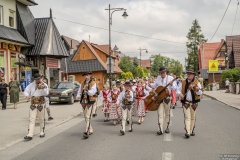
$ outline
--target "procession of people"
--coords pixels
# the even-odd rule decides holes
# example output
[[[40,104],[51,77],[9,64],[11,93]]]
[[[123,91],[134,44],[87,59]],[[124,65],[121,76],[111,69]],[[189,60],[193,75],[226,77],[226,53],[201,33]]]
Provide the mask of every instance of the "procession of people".
[[[187,79],[181,79],[167,72],[167,68],[162,66],[159,70],[159,74],[157,77],[143,78],[139,78],[122,81],[117,80],[111,84],[106,82],[103,86],[103,90],[99,91],[99,88],[95,78],[92,77],[92,72],[85,72],[83,75],[85,79],[79,88],[76,98],[80,100],[80,104],[83,109],[84,116],[86,124],[83,134],[83,138],[87,139],[91,135],[93,134],[93,126],[91,118],[96,116],[97,104],[96,99],[103,101],[102,110],[104,117],[103,122],[107,123],[110,121],[115,126],[119,124],[120,126],[120,135],[126,135],[126,125],[128,125],[128,132],[134,132],[133,127],[135,121],[137,125],[141,125],[147,117],[148,111],[156,111],[157,113],[156,125],[158,126],[157,135],[167,134],[170,133],[170,125],[171,121],[170,114],[170,110],[175,108],[178,99],[182,103],[184,120],[185,136],[187,139],[191,136],[195,136],[195,130],[196,110],[202,94],[201,84],[195,77],[195,72],[191,69],[187,70]],[[48,85],[44,82],[39,74],[34,74],[34,82],[27,86],[23,94],[31,101],[29,112],[30,112],[28,134],[23,138],[28,141],[32,139],[33,135],[36,118],[37,114],[40,122],[40,136],[41,138],[45,137],[45,116],[46,96],[48,95],[49,91]]]

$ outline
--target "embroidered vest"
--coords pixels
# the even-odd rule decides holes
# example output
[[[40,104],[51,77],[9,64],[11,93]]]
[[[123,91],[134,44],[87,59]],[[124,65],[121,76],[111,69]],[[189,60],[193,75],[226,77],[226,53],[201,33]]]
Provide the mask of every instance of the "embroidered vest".
[[[81,84],[82,88],[82,94],[81,98],[80,103],[84,103],[86,102],[88,104],[94,104],[96,99],[96,97],[94,96],[89,96],[83,89],[86,87],[89,91],[95,83],[96,82],[92,79],[90,79],[90,80],[87,84],[86,80]]]
[[[186,79],[182,81],[182,94],[185,95],[184,99],[180,101],[182,101],[182,103],[185,103],[186,99],[186,97],[185,93],[186,93],[188,89],[189,83],[187,80],[188,79]],[[195,93],[197,92],[195,92],[192,90],[191,89],[192,101],[193,103],[197,103],[200,102],[200,96]],[[194,82],[191,82],[197,85],[198,84],[198,80],[194,80]]]
[[[145,96],[144,93],[144,87],[139,88],[138,86],[136,89],[136,98],[144,97]]]
[[[120,92],[118,90],[117,93],[114,93],[112,90],[111,93],[112,103],[116,103],[117,101],[118,96]]]

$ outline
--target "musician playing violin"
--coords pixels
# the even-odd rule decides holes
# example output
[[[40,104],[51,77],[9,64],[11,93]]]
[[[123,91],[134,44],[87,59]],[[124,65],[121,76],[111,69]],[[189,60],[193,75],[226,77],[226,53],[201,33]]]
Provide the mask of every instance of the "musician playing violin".
[[[162,135],[163,133],[163,122],[164,112],[165,114],[165,133],[170,133],[169,127],[170,121],[170,100],[171,90],[176,88],[176,83],[174,82],[172,82],[174,78],[172,76],[168,75],[167,74],[167,69],[164,67],[160,67],[159,72],[160,75],[157,78],[155,82],[152,86],[155,90],[158,86],[162,86],[164,87],[168,85],[170,82],[170,84],[167,88],[168,94],[169,96],[163,100],[160,104],[159,108],[157,109],[158,117],[158,123],[159,129],[157,133],[158,135]]]
[[[30,100],[31,104],[29,110],[29,123],[28,134],[23,138],[27,141],[32,140],[34,132],[36,117],[36,115],[38,115],[40,126],[40,136],[41,138],[45,137],[45,133],[44,130],[45,126],[44,119],[44,112],[45,98],[43,98],[49,94],[49,92],[48,85],[41,80],[41,76],[39,73],[35,73],[33,77],[34,81],[27,86],[24,92],[24,95]]]
[[[200,82],[196,79],[195,78],[195,73],[192,68],[187,71],[187,79],[186,79],[182,81],[182,85],[177,89],[177,94],[180,96],[182,104],[183,104],[183,108],[185,120],[185,131],[186,129],[185,137],[188,138],[191,136],[195,136],[194,130],[195,126],[196,113],[196,109],[198,105],[198,102],[200,102],[201,95],[202,93],[201,86]]]
[[[93,133],[93,129],[91,124],[90,121],[91,116],[92,112],[93,104],[94,104],[96,100],[97,86],[96,82],[94,80],[91,75],[93,73],[91,72],[86,72],[81,76],[85,76],[85,80],[84,81],[79,88],[77,95],[77,98],[80,99],[80,102],[82,106],[85,119],[86,123],[85,133],[84,131],[83,136],[85,138],[87,138]]]

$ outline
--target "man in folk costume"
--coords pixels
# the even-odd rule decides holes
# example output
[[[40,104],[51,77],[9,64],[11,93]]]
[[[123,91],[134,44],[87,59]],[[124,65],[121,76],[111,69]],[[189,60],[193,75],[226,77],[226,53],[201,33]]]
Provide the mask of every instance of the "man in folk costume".
[[[144,78],[144,80],[142,84],[147,92],[149,93],[152,89],[149,85],[150,85],[148,81],[148,78]],[[148,113],[148,109],[149,108],[145,107],[145,112]]]
[[[86,123],[86,126],[85,131],[83,135],[84,138],[88,138],[93,132],[93,129],[91,123],[90,125],[90,120],[93,110],[93,104],[94,104],[96,99],[97,87],[96,82],[92,79],[91,74],[93,73],[89,72],[87,72],[82,75],[86,77],[85,78],[84,82],[81,85],[78,91],[77,98],[80,99],[80,102],[82,106],[85,119]]]
[[[170,123],[170,103],[171,97],[170,99],[171,91],[174,88],[176,88],[175,83],[170,83],[172,82],[174,78],[172,76],[168,75],[167,74],[167,69],[164,67],[160,67],[159,72],[160,76],[158,76],[155,82],[152,86],[155,90],[158,86],[162,86],[164,87],[170,84],[167,88],[167,89],[169,96],[166,98],[161,102],[157,111],[158,115],[158,123],[159,129],[157,133],[158,135],[162,135],[163,133],[163,122],[164,112],[165,114],[165,133],[170,133],[169,127]]]
[[[200,102],[201,94],[202,94],[201,85],[199,81],[195,79],[195,72],[191,69],[190,68],[187,72],[187,79],[183,80],[182,82],[182,86],[178,88],[177,93],[180,97],[183,104],[183,108],[185,121],[185,131],[186,129],[185,137],[188,138],[191,136],[195,136],[194,130],[195,126],[196,114],[196,109],[198,105],[198,102]]]
[[[119,115],[118,116],[118,111],[117,100],[118,96],[120,93],[120,92],[117,87],[115,83],[114,85],[113,83],[112,88],[110,95],[111,98],[110,103],[110,119],[114,120],[113,121],[113,124],[116,125]]]
[[[144,119],[143,117],[145,116],[145,107],[144,100],[148,94],[150,92],[146,91],[146,90],[144,86],[143,85],[143,81],[139,80],[137,84],[137,86],[135,90],[136,98],[136,104],[137,114],[136,114],[139,118],[138,122],[139,124],[143,123]]]
[[[44,112],[45,98],[43,98],[49,94],[49,92],[48,85],[45,83],[41,81],[41,77],[40,74],[36,73],[33,77],[34,78],[34,82],[30,83],[26,88],[24,92],[24,95],[28,98],[26,99],[31,99],[31,103],[29,111],[29,119],[30,121],[28,131],[28,135],[23,138],[26,140],[32,140],[35,124],[37,114],[39,119],[40,125],[40,136],[41,138],[45,137],[44,129],[45,127],[45,122],[44,124],[45,119],[44,115],[45,111]]]
[[[132,110],[133,96],[133,91],[131,90],[131,86],[130,82],[125,82],[124,86],[125,88],[125,90],[121,92],[119,96],[118,95],[117,104],[119,106],[121,102],[123,104],[121,105],[122,111],[122,130],[121,128],[120,132],[123,136],[125,133],[125,128],[127,116],[128,116],[130,124],[129,125],[129,132],[130,132],[134,131],[132,129],[132,112],[131,114]]]
[[[98,97],[99,99],[103,101],[103,105],[102,110],[104,114],[105,117],[104,122],[106,122],[110,121],[109,117],[110,109],[111,93],[111,90],[109,90],[109,85],[107,84],[105,84],[103,89],[100,93]]]

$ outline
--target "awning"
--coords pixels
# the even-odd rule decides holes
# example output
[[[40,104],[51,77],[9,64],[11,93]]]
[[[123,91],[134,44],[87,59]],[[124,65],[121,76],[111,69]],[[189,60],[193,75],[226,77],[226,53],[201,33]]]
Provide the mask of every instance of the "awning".
[[[8,41],[15,42],[17,43],[30,45],[24,37],[15,29],[3,26],[4,25],[0,25],[0,39],[6,40]]]

